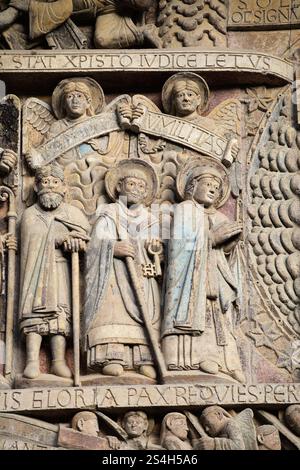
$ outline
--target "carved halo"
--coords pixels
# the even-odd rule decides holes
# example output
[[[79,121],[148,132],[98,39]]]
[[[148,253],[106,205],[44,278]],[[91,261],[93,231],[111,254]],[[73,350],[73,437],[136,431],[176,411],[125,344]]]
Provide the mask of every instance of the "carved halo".
[[[119,180],[127,176],[132,176],[134,175],[139,176],[146,180],[147,185],[148,189],[148,193],[147,197],[144,202],[145,205],[150,205],[155,198],[157,194],[158,190],[158,178],[156,173],[154,169],[150,164],[145,161],[138,159],[129,159],[120,161],[117,165],[109,169],[106,174],[105,179],[105,183],[106,191],[108,195],[111,200],[116,201],[118,197],[116,190]]]
[[[177,179],[177,191],[181,199],[184,200],[185,198],[185,192],[187,184],[193,179],[199,177],[204,174],[210,174],[219,177],[222,181],[222,194],[216,206],[218,208],[224,205],[230,195],[230,182],[228,173],[226,169],[222,163],[215,159],[207,157],[202,157],[200,158],[193,158],[186,163],[181,169],[178,174]]]
[[[85,84],[89,88],[92,98],[93,107],[97,115],[102,112],[105,106],[105,98],[104,93],[102,88],[94,79],[87,77],[77,77],[66,79],[61,81],[55,89],[52,96],[52,107],[54,112],[57,119],[63,119],[65,114],[63,108],[63,104],[62,100],[63,96],[63,90],[66,84],[73,82],[80,82]]]
[[[172,96],[175,83],[179,81],[185,81],[189,80],[195,83],[199,89],[201,94],[201,104],[198,108],[199,115],[203,113],[207,108],[209,100],[210,95],[210,91],[208,85],[205,80],[198,75],[194,73],[190,72],[180,72],[170,77],[165,83],[162,90],[162,101],[164,110],[168,114],[175,114],[171,111],[173,111]]]

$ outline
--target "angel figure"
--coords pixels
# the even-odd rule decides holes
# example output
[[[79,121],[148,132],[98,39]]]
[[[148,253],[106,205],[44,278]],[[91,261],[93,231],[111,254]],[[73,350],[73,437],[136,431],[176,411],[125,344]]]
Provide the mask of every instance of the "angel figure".
[[[114,163],[115,159],[122,155],[122,149],[123,141],[121,133],[117,132],[97,138],[89,138],[88,134],[92,133],[90,123],[91,119],[102,112],[105,106],[105,100],[103,90],[97,82],[89,78],[74,78],[61,81],[55,89],[52,96],[52,108],[40,100],[31,97],[26,103],[24,113],[24,131],[25,139],[23,153],[25,153],[27,163],[32,170],[45,164],[43,160],[44,155],[40,148],[53,140],[59,148],[67,143],[67,151],[63,150],[55,160],[64,170],[66,181],[70,189],[70,200],[88,215],[94,214],[98,203],[98,199],[104,191],[99,183],[109,166]],[[67,134],[70,129],[77,130],[77,136],[81,135],[79,144],[72,139],[68,138]]]
[[[254,423],[252,410],[248,408],[244,410],[237,415],[233,417],[230,413],[219,406],[209,406],[203,410],[200,419],[200,421],[205,431],[208,435],[200,438],[198,443],[194,443],[195,448],[201,450],[257,450],[256,430]]]
[[[236,342],[236,320],[238,308],[238,287],[230,266],[228,259],[238,241],[242,228],[240,224],[231,221],[218,210],[228,199],[230,192],[230,186],[228,174],[224,166],[218,160],[202,157],[201,161],[197,158],[191,160],[182,168],[177,177],[177,190],[183,202],[175,206],[172,235],[169,246],[164,313],[162,324],[162,346],[168,370],[200,370],[206,373],[217,375],[222,372],[241,382],[245,382]]]
[[[240,102],[236,99],[230,99],[226,100],[220,104],[207,116],[203,116],[208,107],[210,96],[210,91],[208,85],[204,79],[195,73],[189,72],[182,72],[171,76],[165,83],[162,90],[162,100],[164,111],[168,114],[173,115],[210,130],[224,137],[228,140],[228,145],[225,156],[223,154],[223,162],[227,167],[231,165],[236,158],[239,152],[240,122]]]

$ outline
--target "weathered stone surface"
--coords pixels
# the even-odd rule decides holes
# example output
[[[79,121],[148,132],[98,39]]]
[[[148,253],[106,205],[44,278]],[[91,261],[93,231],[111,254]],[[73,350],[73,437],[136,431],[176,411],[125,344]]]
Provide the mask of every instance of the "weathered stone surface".
[[[0,449],[12,450],[65,449],[114,451],[131,450],[299,450],[300,357],[299,180],[299,6],[294,1],[136,0],[10,1],[0,1],[0,371]]]

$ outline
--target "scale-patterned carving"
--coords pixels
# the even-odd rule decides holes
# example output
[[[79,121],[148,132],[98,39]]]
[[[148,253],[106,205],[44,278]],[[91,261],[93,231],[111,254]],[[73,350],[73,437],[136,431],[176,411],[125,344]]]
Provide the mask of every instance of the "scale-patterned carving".
[[[250,181],[252,204],[249,210],[252,221],[252,231],[249,238],[256,259],[258,272],[273,302],[277,308],[279,317],[284,321],[284,316],[296,333],[300,333],[300,307],[299,303],[300,291],[300,279],[299,275],[300,257],[300,205],[299,201],[300,183],[300,135],[291,124],[291,120],[289,115],[290,103],[289,96],[281,98],[271,117],[254,156],[254,164],[259,164]]]

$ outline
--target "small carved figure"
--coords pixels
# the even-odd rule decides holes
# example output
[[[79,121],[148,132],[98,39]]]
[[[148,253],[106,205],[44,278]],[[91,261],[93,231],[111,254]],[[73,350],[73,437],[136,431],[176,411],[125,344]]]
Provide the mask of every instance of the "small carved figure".
[[[263,425],[258,427],[257,431],[258,449],[261,450],[281,450],[281,443],[280,436],[279,432],[275,426],[271,425]]]
[[[72,429],[64,426],[60,426],[58,437],[58,444],[65,448],[80,450],[114,450],[119,448],[119,441],[117,437],[111,436],[106,436],[100,431],[98,419],[97,415],[95,413],[88,411],[81,411],[74,416],[71,423]]]
[[[299,403],[294,405],[290,405],[285,411],[285,420],[290,430],[295,434],[300,437],[300,407]]]
[[[85,319],[88,356],[88,367],[101,370],[104,375],[121,376],[125,370],[136,370],[141,374],[151,378],[156,378],[153,356],[143,316],[147,314],[152,329],[154,341],[159,342],[160,310],[160,291],[158,282],[160,258],[152,253],[161,252],[161,242],[159,238],[159,219],[145,207],[154,200],[158,185],[156,173],[150,165],[140,160],[125,160],[109,170],[105,179],[107,193],[114,203],[104,206],[94,227],[87,255],[87,266]],[[140,310],[140,295],[145,299],[147,312]],[[134,261],[134,275],[128,263],[128,258]]]
[[[0,13],[0,31],[6,29],[10,26],[18,19],[20,12],[24,12],[28,13],[29,19],[29,34],[31,41],[49,33],[64,23],[74,14],[74,18],[80,19],[80,16],[87,15],[92,18],[96,18],[94,40],[96,48],[125,48],[138,47],[148,43],[150,45],[154,47],[161,47],[161,43],[156,26],[142,24],[139,26],[134,22],[133,18],[138,13],[142,14],[152,6],[154,0],[61,0],[49,1],[23,0],[11,0],[7,9]]]
[[[21,330],[26,338],[26,367],[23,374],[25,378],[34,379],[40,375],[39,362],[39,353],[43,336],[50,336],[52,359],[51,373],[61,377],[70,378],[71,372],[65,361],[66,341],[72,334],[71,321],[72,312],[71,305],[71,283],[67,253],[84,251],[88,240],[89,224],[86,218],[79,209],[63,202],[66,189],[63,172],[59,166],[49,165],[37,170],[35,178],[35,188],[38,198],[38,202],[24,212],[21,223],[21,299],[20,304]]]
[[[240,414],[233,418],[229,413],[219,406],[210,406],[205,409],[201,415],[200,421],[204,429],[208,434],[210,436],[201,437],[197,443],[195,443],[195,447],[201,450],[257,450],[255,426],[254,427],[252,410],[248,409],[243,410]]]
[[[139,411],[130,411],[123,416],[122,422],[122,426],[125,431],[127,435],[126,443],[122,443],[120,447],[121,450],[143,450],[158,449],[159,447],[154,445],[150,442],[151,424],[145,412]]]
[[[240,382],[246,381],[241,366],[234,333],[235,329],[235,315],[237,307],[237,285],[227,259],[239,239],[242,228],[240,224],[231,221],[217,209],[226,202],[230,192],[230,186],[227,172],[220,162],[202,158],[201,162],[197,159],[191,161],[178,173],[177,184],[178,191],[184,202],[175,207],[173,233],[169,245],[168,266],[166,276],[165,310],[162,325],[163,350],[167,366],[171,370],[201,370],[209,374],[227,373]]]
[[[188,439],[188,434],[189,430],[186,416],[180,413],[176,412],[172,412],[167,414],[163,419],[161,427],[160,443],[162,447],[168,450],[192,450],[192,446]]]

